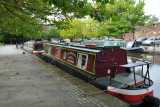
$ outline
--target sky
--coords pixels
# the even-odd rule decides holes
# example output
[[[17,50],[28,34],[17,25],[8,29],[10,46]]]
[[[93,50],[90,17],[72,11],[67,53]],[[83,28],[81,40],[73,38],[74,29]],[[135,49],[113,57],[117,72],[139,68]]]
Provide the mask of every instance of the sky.
[[[146,5],[145,4],[144,10],[146,15],[152,15],[150,14],[154,15],[159,18],[159,22],[160,20],[160,0],[144,0]],[[138,1],[140,0],[135,0]]]

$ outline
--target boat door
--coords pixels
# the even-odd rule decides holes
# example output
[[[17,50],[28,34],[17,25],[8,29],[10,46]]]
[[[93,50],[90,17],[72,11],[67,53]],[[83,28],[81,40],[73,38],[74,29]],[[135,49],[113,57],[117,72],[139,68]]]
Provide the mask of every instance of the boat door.
[[[83,69],[86,69],[87,68],[88,56],[87,54],[79,53],[78,52],[78,56],[77,59],[78,57],[77,66]]]

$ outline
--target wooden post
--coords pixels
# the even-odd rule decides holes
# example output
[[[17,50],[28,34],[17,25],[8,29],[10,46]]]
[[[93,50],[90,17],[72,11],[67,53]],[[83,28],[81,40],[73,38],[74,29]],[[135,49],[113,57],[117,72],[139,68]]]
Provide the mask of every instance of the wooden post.
[[[135,68],[133,68],[134,72],[134,77],[135,85],[137,88],[136,79],[135,72]]]

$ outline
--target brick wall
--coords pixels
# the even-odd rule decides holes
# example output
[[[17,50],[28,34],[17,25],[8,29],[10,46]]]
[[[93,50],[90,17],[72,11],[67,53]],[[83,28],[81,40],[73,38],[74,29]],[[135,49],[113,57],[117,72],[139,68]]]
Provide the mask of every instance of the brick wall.
[[[142,37],[158,37],[159,36],[160,38],[160,22],[155,24],[154,24],[149,27],[143,27],[145,26],[140,27],[139,26],[135,32],[135,38],[136,40]],[[133,33],[126,33],[124,39],[127,40],[133,40]]]

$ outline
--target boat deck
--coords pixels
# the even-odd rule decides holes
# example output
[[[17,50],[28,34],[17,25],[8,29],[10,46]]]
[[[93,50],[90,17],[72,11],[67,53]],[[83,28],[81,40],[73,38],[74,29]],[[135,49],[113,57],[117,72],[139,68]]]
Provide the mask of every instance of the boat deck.
[[[114,77],[116,78],[112,78],[111,82],[112,86],[116,87],[120,87],[126,84],[127,85],[131,85],[135,83],[134,80],[134,74],[132,73],[122,73],[124,74],[119,74]],[[105,77],[96,79],[96,83],[97,83],[101,84],[105,86],[109,86],[110,84],[110,77],[108,76]],[[138,83],[139,82],[143,82],[144,80],[144,78],[138,75],[136,75],[136,82]]]

